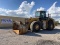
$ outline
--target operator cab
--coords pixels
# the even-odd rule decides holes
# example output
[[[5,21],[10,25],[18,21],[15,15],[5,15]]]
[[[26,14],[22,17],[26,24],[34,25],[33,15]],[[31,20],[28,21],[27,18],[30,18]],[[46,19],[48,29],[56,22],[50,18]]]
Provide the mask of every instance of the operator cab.
[[[42,20],[46,20],[47,19],[46,12],[47,11],[36,11],[35,16],[36,17],[37,17]]]

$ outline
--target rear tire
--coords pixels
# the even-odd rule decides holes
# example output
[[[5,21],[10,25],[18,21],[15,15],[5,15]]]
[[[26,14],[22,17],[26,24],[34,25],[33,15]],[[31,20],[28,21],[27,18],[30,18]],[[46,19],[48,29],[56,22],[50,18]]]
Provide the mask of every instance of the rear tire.
[[[39,32],[41,28],[40,26],[41,26],[39,21],[33,21],[30,26],[31,32]]]
[[[49,20],[48,23],[47,31],[48,29],[50,31],[54,29],[54,24],[53,20]]]

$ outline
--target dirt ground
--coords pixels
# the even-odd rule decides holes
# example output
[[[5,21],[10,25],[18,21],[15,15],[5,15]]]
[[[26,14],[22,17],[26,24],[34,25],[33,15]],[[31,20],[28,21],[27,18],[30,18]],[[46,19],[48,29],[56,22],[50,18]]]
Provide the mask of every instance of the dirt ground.
[[[0,29],[0,45],[60,45],[60,26],[56,26],[54,30],[53,31],[41,30],[41,31],[37,33],[33,33],[29,31],[25,34],[23,35],[18,35],[14,33],[12,29]]]

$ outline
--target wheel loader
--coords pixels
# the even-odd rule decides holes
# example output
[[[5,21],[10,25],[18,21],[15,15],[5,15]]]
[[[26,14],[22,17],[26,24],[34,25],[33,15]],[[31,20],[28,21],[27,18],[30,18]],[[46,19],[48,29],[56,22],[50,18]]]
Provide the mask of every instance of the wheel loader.
[[[53,20],[50,16],[49,18],[49,13],[47,17],[46,12],[47,11],[36,11],[35,13],[35,17],[33,18],[34,17],[28,18],[23,18],[24,20],[24,22],[20,21],[20,24],[25,26],[26,28],[27,29],[31,31],[32,32],[37,32],[41,30],[41,29],[46,30],[53,30],[55,26],[54,18]],[[18,27],[17,26],[17,28],[18,28]],[[16,31],[15,30],[15,32],[16,32]],[[18,30],[18,32],[19,32],[19,31]]]
[[[27,25],[29,29],[33,32],[37,32],[41,30],[41,29],[52,30],[54,29],[55,25],[54,18],[53,20],[50,16],[49,18],[49,13],[47,18],[46,11],[36,11],[35,16],[35,18],[26,19],[29,20],[27,22],[29,23]]]

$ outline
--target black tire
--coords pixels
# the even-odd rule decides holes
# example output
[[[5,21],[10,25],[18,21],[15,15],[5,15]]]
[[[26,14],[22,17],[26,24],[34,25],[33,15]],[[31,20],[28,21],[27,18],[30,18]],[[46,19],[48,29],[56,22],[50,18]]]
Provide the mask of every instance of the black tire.
[[[49,20],[48,23],[47,31],[48,29],[50,31],[54,29],[54,24],[53,20]]]
[[[41,24],[39,21],[33,21],[30,26],[31,32],[39,32],[41,27],[40,23]],[[35,27],[38,26],[38,28]]]

